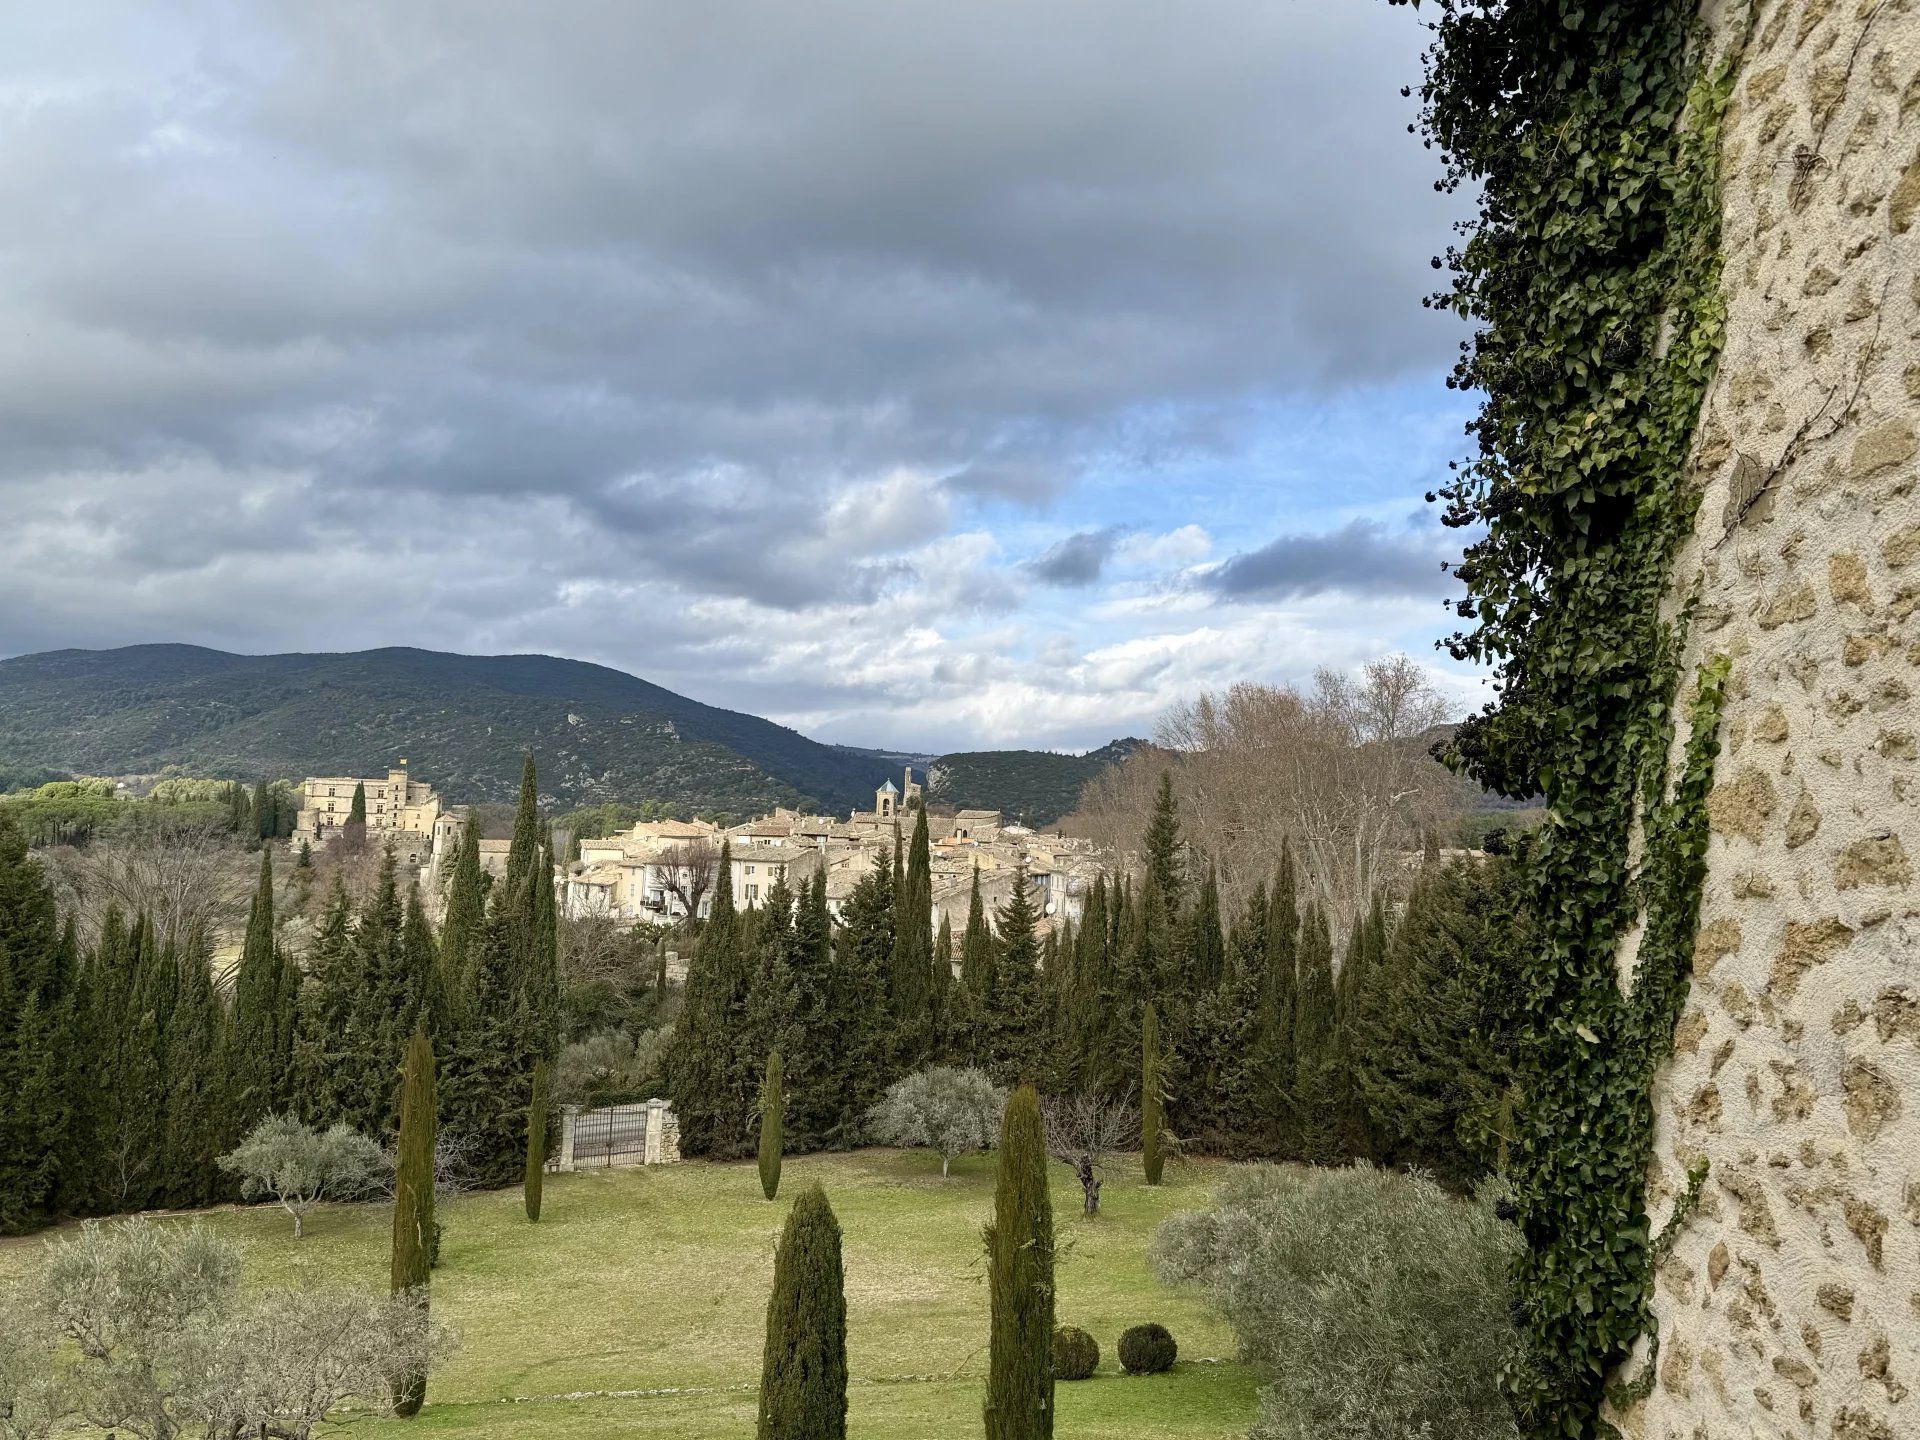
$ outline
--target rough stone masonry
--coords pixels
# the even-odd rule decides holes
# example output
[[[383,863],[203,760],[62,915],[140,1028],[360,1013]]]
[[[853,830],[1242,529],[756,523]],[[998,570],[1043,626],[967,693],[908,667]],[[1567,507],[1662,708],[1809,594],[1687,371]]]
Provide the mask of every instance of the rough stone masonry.
[[[1699,422],[1692,463],[1703,503],[1674,575],[1673,605],[1693,604],[1686,675],[1712,653],[1732,657],[1691,999],[1655,1094],[1658,1132],[1648,1200],[1657,1227],[1670,1212],[1692,1159],[1711,1161],[1701,1201],[1658,1275],[1654,1304],[1661,1342],[1653,1393],[1619,1420],[1630,1435],[1691,1440],[1784,1436],[1863,1440],[1920,1437],[1920,703],[1920,79],[1920,0],[1709,0],[1704,14],[1718,44],[1737,55],[1737,80],[1723,138],[1723,245],[1728,321],[1724,352]]]

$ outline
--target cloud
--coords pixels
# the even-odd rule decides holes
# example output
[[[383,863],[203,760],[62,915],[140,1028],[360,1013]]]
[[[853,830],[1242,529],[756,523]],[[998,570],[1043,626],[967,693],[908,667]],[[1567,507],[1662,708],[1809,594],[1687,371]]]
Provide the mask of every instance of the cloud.
[[[1029,561],[1026,566],[1027,572],[1042,583],[1071,587],[1087,587],[1098,581],[1120,538],[1120,531],[1116,526],[1102,529],[1079,532],[1057,542],[1042,554]]]
[[[1369,596],[1418,596],[1442,594],[1447,584],[1440,565],[1447,552],[1431,537],[1392,531],[1375,520],[1357,519],[1331,532],[1282,536],[1257,549],[1235,555],[1207,573],[1204,584],[1216,594],[1235,601],[1284,600],[1333,592]]]
[[[77,0],[0,13],[0,200],[10,219],[0,250],[0,508],[11,528],[0,584],[0,652],[169,638],[255,650],[406,644],[578,654],[711,698],[840,727],[1044,723],[1044,694],[1121,705],[1093,669],[1055,662],[1174,624],[1164,593],[1245,523],[1244,509],[1162,482],[1149,515],[1120,506],[1102,478],[1117,464],[1243,463],[1247,438],[1221,415],[1404,385],[1446,366],[1456,336],[1417,305],[1457,203],[1431,191],[1432,159],[1404,134],[1423,31],[1406,10],[1390,6],[1212,5],[1204,21],[1153,0],[927,3],[579,0],[560,11],[512,0],[460,9],[356,0],[307,7]],[[1244,602],[1239,556],[1204,595]],[[1162,586],[1159,604],[1112,594],[1116,584]],[[976,710],[967,684],[1012,685]]]

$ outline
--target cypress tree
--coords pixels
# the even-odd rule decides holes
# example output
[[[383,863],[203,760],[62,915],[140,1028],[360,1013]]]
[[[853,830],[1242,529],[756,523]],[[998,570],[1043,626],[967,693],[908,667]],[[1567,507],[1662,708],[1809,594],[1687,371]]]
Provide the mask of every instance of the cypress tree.
[[[738,1155],[751,1132],[753,1084],[751,1068],[742,1071],[738,1039],[748,1025],[754,963],[746,951],[745,926],[735,911],[732,891],[730,843],[722,844],[710,911],[688,971],[681,1011],[666,1064],[668,1086],[681,1126],[681,1147],[688,1154]]]
[[[294,1086],[291,1098],[295,1109],[308,1124],[324,1127],[346,1119],[349,1105],[348,1067],[342,1056],[359,979],[351,931],[352,906],[338,877],[309,951],[305,982],[300,988],[294,1054]]]
[[[423,1311],[427,1308],[434,1226],[435,1153],[437,1138],[434,1055],[423,1018],[417,1021],[405,1051],[398,1119],[398,1157],[395,1179],[390,1278],[392,1294],[411,1296]],[[426,1377],[424,1368],[395,1379],[395,1412],[405,1418],[417,1414],[424,1400]]]
[[[787,978],[788,1026],[783,1052],[783,1087],[788,1097],[783,1118],[790,1121],[795,1149],[818,1147],[837,1121],[838,1099],[831,1079],[838,1065],[833,1049],[836,1025],[831,919],[827,903],[825,865],[817,865],[798,903],[794,923],[787,940]]]
[[[548,1066],[545,1058],[539,1058],[534,1065],[527,1119],[527,1138],[523,1192],[524,1208],[529,1222],[538,1222],[541,1213],[544,1170],[546,1158],[548,1113],[550,1107]]]
[[[855,1143],[868,1110],[891,1079],[895,1050],[892,1033],[892,1012],[887,1000],[887,978],[892,959],[895,921],[894,878],[888,856],[882,851],[875,866],[851,891],[842,909],[842,927],[836,951],[834,971],[833,1029],[831,1033],[834,1127],[830,1137],[835,1143]]]
[[[163,1197],[170,1206],[182,1209],[211,1203],[222,1181],[214,1158],[227,1148],[228,1099],[224,1060],[228,1051],[225,1010],[211,980],[211,952],[202,935],[190,934],[168,949],[177,972],[174,997],[163,1038],[166,1091],[163,1109],[165,1136],[158,1158],[164,1168]]]
[[[967,925],[962,941],[961,979],[976,1000],[985,995],[990,983],[993,964],[993,939],[988,927],[981,893],[978,863],[973,866]]]
[[[1146,1183],[1154,1187],[1161,1183],[1164,1164],[1162,1137],[1164,1118],[1158,1017],[1154,1005],[1145,1006],[1142,1027],[1141,1105],[1143,1140],[1143,1166]]]
[[[469,998],[462,1021],[453,1034],[445,1061],[445,1091],[441,1109],[448,1129],[472,1142],[475,1176],[484,1186],[505,1186],[524,1171],[526,1116],[509,1098],[523,1095],[533,1059],[527,1054],[513,939],[513,904],[501,886],[495,890],[477,950]]]
[[[786,1219],[776,1258],[774,1279],[768,1305],[757,1431],[758,1440],[845,1440],[847,1407],[846,1314],[840,1226],[823,1191],[816,1185],[801,1194]]]
[[[1339,1060],[1336,1037],[1336,1005],[1331,960],[1331,944],[1326,917],[1317,906],[1310,906],[1302,922],[1298,955],[1298,981],[1293,1050],[1295,1062],[1294,1107],[1301,1157],[1314,1164],[1332,1164],[1339,1155]]]
[[[513,832],[504,876],[509,892],[537,867],[541,843],[541,829],[538,816],[537,776],[533,757],[530,751],[525,755]]]
[[[758,1154],[758,1171],[765,1196],[770,1202],[776,1197],[781,1176],[784,1123],[783,1073],[781,1052],[776,1050],[769,1055],[762,1091]]]
[[[1255,1043],[1255,1074],[1264,1080],[1255,1101],[1267,1118],[1267,1142],[1271,1149],[1286,1156],[1299,1153],[1294,1026],[1297,1012],[1299,919],[1295,876],[1290,848],[1284,846],[1271,891],[1265,929],[1265,970],[1261,983]]]
[[[247,1133],[256,1121],[285,1102],[292,1037],[287,1025],[291,996],[285,993],[289,975],[276,940],[272,850],[263,847],[259,876],[249,913],[241,956],[234,975],[228,1070],[229,1133],[235,1140]]]
[[[1209,865],[1187,921],[1187,973],[1185,989],[1188,994],[1197,995],[1213,989],[1221,983],[1226,969],[1225,937],[1221,909],[1217,867]]]
[[[930,958],[933,1007],[933,1048],[936,1055],[952,1057],[955,1035],[956,1004],[954,967],[955,951],[950,916],[943,911]]]
[[[43,1220],[57,1179],[56,1153],[65,1116],[64,1057],[66,1053],[68,1005],[60,949],[62,943],[53,897],[38,861],[30,855],[26,838],[6,813],[0,810],[0,1097],[0,1189],[0,1232],[22,1230]]]
[[[1053,1434],[1054,1239],[1039,1100],[1032,1087],[1023,1085],[1010,1097],[1004,1116],[999,1151],[994,1216],[986,1231],[990,1295],[990,1367],[984,1415],[987,1440],[1045,1440]]]
[[[440,934],[441,985],[456,1010],[471,985],[479,946],[486,926],[486,886],[479,856],[479,821],[470,815],[462,831],[462,837],[449,882],[446,911]]]
[[[277,796],[264,779],[255,784],[251,806],[254,825],[254,835],[263,842],[275,838],[278,829]]]
[[[898,1051],[897,1068],[905,1073],[926,1060],[932,1043],[933,981],[932,958],[932,890],[929,829],[925,807],[917,810],[911,845],[903,868],[896,860],[896,903],[894,953],[890,988]],[[895,833],[897,855],[900,839],[897,826]]]
[[[349,814],[342,831],[342,837],[349,849],[357,851],[364,845],[367,836],[365,784],[357,782],[351,798]]]
[[[345,1034],[339,1037],[336,1064],[345,1070],[340,1082],[343,1112],[338,1119],[369,1135],[389,1134],[397,1116],[396,1087],[403,1054],[422,1007],[405,950],[404,912],[398,891],[396,861],[389,847],[380,856],[378,889],[359,913],[353,932],[353,983]]]

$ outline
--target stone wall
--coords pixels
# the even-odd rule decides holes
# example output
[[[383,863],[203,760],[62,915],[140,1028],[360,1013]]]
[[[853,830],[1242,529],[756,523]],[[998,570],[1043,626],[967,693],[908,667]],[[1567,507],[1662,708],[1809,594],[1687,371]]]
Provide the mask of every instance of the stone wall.
[[[1920,1436],[1920,810],[1920,505],[1920,267],[1920,0],[1771,0],[1750,8],[1715,0],[1706,16],[1740,66],[1723,149],[1726,348],[1701,418],[1694,463],[1704,495],[1695,532],[1675,573],[1675,600],[1694,602],[1688,669],[1715,652],[1733,657],[1691,1000],[1654,1098],[1659,1120],[1649,1205],[1660,1224],[1697,1155],[1712,1164],[1701,1202],[1660,1272],[1654,1302],[1662,1340],[1654,1392],[1623,1421],[1633,1435],[1731,1440],[1780,1435],[1865,1440]]]

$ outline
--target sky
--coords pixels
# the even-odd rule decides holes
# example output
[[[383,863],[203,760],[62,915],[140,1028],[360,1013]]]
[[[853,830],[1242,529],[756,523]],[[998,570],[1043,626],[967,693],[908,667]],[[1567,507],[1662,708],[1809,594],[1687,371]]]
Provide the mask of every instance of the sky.
[[[1436,653],[1458,543],[1422,498],[1463,450],[1467,400],[1443,385],[1461,333],[1422,304],[1460,203],[1435,192],[1436,158],[1410,133],[1423,32],[1416,12],[1378,0],[699,0],[172,0],[23,0],[0,11],[0,570],[0,654],[175,640],[247,652],[409,645],[474,653],[548,652],[620,667],[699,700],[762,714],[827,741],[937,751],[1014,745],[1078,750],[1149,729],[1169,704],[1240,681],[1294,683],[1395,650],[1413,655],[1463,710],[1482,699],[1482,680]]]

